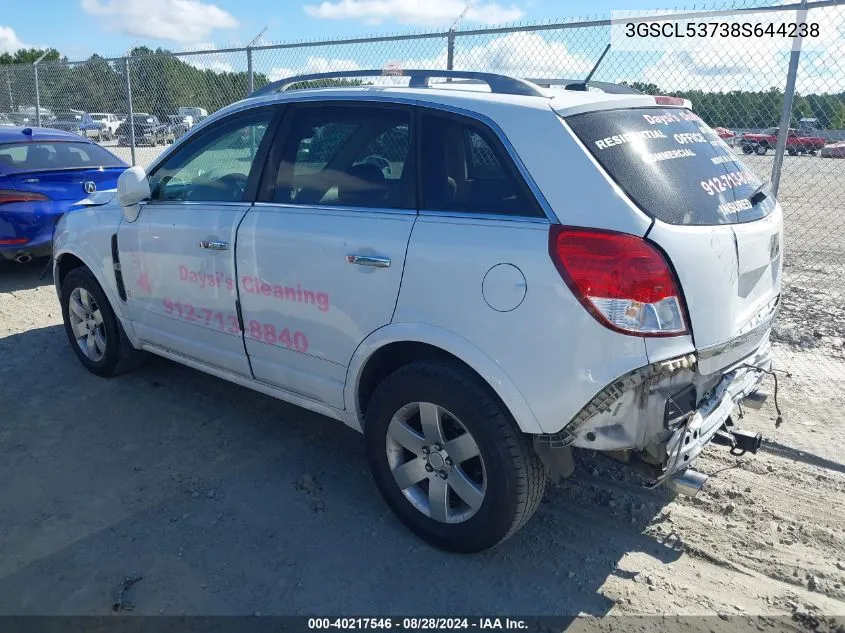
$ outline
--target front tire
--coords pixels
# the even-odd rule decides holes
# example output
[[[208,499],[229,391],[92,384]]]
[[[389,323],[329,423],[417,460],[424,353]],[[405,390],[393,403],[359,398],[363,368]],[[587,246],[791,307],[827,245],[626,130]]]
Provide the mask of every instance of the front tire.
[[[480,552],[501,543],[524,525],[537,509],[545,487],[546,473],[528,438],[516,429],[507,411],[478,378],[456,366],[436,361],[418,361],[401,368],[389,376],[378,386],[367,407],[364,430],[368,459],[377,486],[388,505],[401,521],[420,537],[439,548],[462,553]]]
[[[755,153],[760,156],[762,156],[766,154],[768,149],[768,147],[764,145],[758,145],[755,149]]]
[[[87,268],[81,267],[70,271],[61,286],[61,300],[64,325],[71,346],[82,364],[90,371],[99,376],[110,377],[139,366],[146,358],[146,353],[133,348],[123,332],[119,321],[111,308],[109,301],[93,274]]]

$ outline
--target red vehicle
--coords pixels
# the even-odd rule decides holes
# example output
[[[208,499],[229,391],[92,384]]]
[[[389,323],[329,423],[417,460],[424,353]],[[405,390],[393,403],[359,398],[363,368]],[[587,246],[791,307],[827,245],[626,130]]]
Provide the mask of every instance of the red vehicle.
[[[769,128],[763,133],[747,133],[742,135],[739,140],[739,144],[745,154],[765,155],[769,149],[776,149],[778,128]],[[790,155],[794,155],[807,153],[813,155],[826,144],[826,138],[816,136],[802,135],[797,129],[789,128],[785,149]]]
[[[721,127],[715,127],[714,129],[720,138],[726,141],[735,137],[735,133],[727,128]]]

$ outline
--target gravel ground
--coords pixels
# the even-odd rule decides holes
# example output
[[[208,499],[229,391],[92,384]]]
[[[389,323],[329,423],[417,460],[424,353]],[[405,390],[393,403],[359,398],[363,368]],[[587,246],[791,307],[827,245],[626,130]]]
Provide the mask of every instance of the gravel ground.
[[[136,372],[106,381],[86,372],[71,352],[60,323],[60,311],[50,279],[38,280],[42,263],[21,267],[0,264],[0,359],[0,505],[0,614],[107,614],[116,610],[144,614],[559,614],[642,614],[719,615],[721,624],[745,622],[750,615],[787,616],[765,626],[813,629],[822,613],[839,619],[822,622],[816,630],[841,631],[845,608],[845,425],[842,420],[844,361],[818,349],[776,344],[782,426],[776,428],[772,397],[758,410],[746,409],[743,426],[764,432],[765,446],[757,456],[731,457],[724,448],[710,446],[695,466],[712,477],[697,499],[672,498],[666,490],[644,490],[631,472],[598,456],[580,455],[575,477],[550,490],[532,523],[498,549],[476,556],[457,556],[433,550],[408,533],[388,511],[369,478],[361,437],[338,423],[159,358]],[[815,371],[822,361],[832,372]]]

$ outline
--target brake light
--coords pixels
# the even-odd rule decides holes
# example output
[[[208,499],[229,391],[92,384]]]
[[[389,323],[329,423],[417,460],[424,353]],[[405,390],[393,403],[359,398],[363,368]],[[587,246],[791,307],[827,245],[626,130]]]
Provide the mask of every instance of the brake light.
[[[550,255],[563,279],[585,308],[603,325],[621,333],[642,336],[673,336],[688,333],[679,287],[672,270],[661,252],[642,238],[628,234],[553,225],[550,232]]]
[[[28,242],[28,238],[12,238],[10,239],[0,239],[0,245],[19,245],[24,244]]]
[[[42,201],[50,200],[49,198],[41,193],[25,191],[9,190],[0,190],[0,204],[19,202]]]
[[[660,105],[677,106],[682,106],[682,107],[688,103],[686,99],[678,97],[666,96],[656,96],[654,97],[656,104]]]

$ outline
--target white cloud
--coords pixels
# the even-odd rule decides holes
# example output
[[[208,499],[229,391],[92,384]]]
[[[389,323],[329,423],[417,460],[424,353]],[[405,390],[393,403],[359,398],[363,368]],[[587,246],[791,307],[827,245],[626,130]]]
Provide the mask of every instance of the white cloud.
[[[453,23],[466,8],[464,19],[469,22],[492,24],[515,21],[524,17],[525,12],[515,5],[504,6],[494,2],[485,2],[481,0],[338,0],[334,2],[326,0],[317,5],[305,5],[304,10],[312,17],[328,19],[343,19],[360,20],[373,25],[389,20],[404,24],[439,25]]]
[[[338,58],[328,58],[316,56],[309,56],[303,65],[298,67],[274,67],[268,74],[268,80],[274,81],[298,75],[338,71],[348,71],[357,70],[362,68],[355,60]]]
[[[197,50],[210,51],[206,54],[180,56],[178,59],[201,70],[210,70],[217,73],[228,72],[237,72],[234,66],[228,59],[231,53],[224,54],[213,52],[217,49],[216,45],[209,43],[203,43],[192,47],[192,50]]]
[[[682,51],[668,51],[663,53],[657,61],[640,72],[630,76],[619,78],[655,84],[667,92],[682,90],[697,90],[725,92],[733,90],[750,90],[765,89],[777,83],[783,84],[785,77],[785,68],[779,68],[779,64],[770,55],[754,57],[750,56],[733,56],[725,55],[704,45],[699,51],[692,52]]]
[[[228,29],[238,27],[238,22],[231,14],[215,5],[195,0],[81,0],[82,9],[90,15],[102,18],[107,27],[129,36],[153,39],[160,39],[183,43],[193,43],[206,40],[215,29]]]
[[[583,77],[592,67],[593,61],[569,51],[564,43],[550,41],[538,33],[520,32],[497,37],[476,46],[465,48],[457,46],[455,56],[455,69],[460,70],[493,72],[529,78]],[[274,67],[267,75],[271,81],[301,74],[360,69],[374,66],[352,59],[309,56],[303,64],[298,66]],[[389,63],[404,69],[446,69],[447,53],[445,47],[430,57],[413,57],[390,59]],[[382,77],[366,80],[381,84],[394,84],[408,81],[398,78]]]
[[[31,47],[20,40],[12,28],[0,25],[0,53],[6,52],[13,53],[18,50],[24,48],[29,48]]]
[[[626,76],[622,67],[619,78],[656,84],[668,92],[695,89],[714,92],[724,92],[734,90],[766,90],[773,87],[783,90],[785,84],[791,41],[785,38],[762,37],[698,40],[689,39],[672,41],[670,47],[665,47],[656,62],[641,70],[637,66],[636,60],[643,52],[629,52],[620,66],[628,64],[637,71]],[[797,89],[800,93],[840,91],[845,64],[841,55],[845,50],[845,13],[839,6],[810,11],[807,21],[820,23],[820,38],[805,39],[797,80]],[[770,21],[775,25],[796,20],[794,12],[775,14],[746,14],[730,17],[732,21],[763,22]]]
[[[465,49],[456,46],[455,61],[456,69],[487,71],[528,78],[582,77],[594,66],[592,61],[578,54],[570,52],[565,43],[552,41],[535,32],[517,32],[493,39],[484,44]]]
[[[789,53],[769,47],[751,47],[743,53],[727,51],[714,46],[704,45],[694,52],[682,51],[668,51],[663,53],[657,61],[640,72],[629,75],[619,74],[618,80],[625,79],[655,84],[667,92],[682,90],[701,90],[706,92],[749,91],[763,91],[771,88],[784,89],[789,59]],[[824,53],[812,51],[803,53],[797,76],[796,88],[799,93],[840,92],[844,87],[845,59],[836,52],[845,53],[845,41],[841,40]]]

